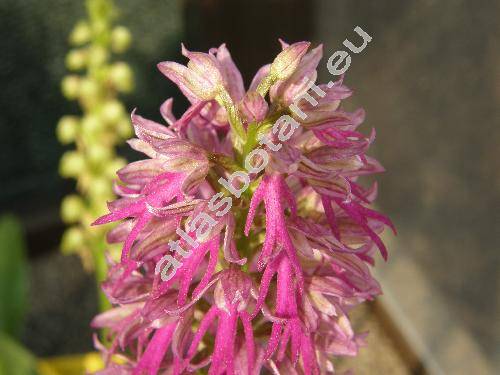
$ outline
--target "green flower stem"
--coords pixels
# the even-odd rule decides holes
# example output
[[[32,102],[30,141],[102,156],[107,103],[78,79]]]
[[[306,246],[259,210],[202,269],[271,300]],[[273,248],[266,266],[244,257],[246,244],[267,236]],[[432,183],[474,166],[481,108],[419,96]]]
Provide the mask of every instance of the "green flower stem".
[[[246,132],[242,122],[239,115],[237,108],[234,104],[230,96],[225,89],[222,89],[218,95],[216,99],[219,103],[219,104],[225,108],[227,112],[230,125],[237,137],[237,143],[235,146],[238,150],[246,141]]]
[[[243,147],[242,155],[243,161],[249,153],[253,150],[258,143],[258,139],[257,137],[259,128],[259,124],[257,123],[250,123],[247,128],[246,141]]]
[[[95,244],[92,248],[95,270],[95,277],[98,296],[99,311],[103,312],[111,308],[111,304],[102,290],[101,287],[102,282],[106,279],[108,269],[104,255],[106,245],[103,239],[98,239]]]
[[[267,94],[271,86],[276,82],[277,78],[273,75],[270,72],[268,75],[264,77],[257,87],[256,92],[259,93],[264,99]]]

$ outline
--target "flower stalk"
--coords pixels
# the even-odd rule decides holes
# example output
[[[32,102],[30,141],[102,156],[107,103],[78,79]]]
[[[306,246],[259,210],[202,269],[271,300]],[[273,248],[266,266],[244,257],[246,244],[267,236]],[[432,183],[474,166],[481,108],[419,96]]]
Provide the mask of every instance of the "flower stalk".
[[[131,136],[132,128],[124,107],[118,98],[119,94],[130,92],[133,86],[132,72],[126,63],[112,60],[112,53],[120,54],[128,48],[131,39],[129,31],[124,26],[114,26],[117,10],[111,0],[86,0],[86,6],[88,18],[77,23],[68,39],[73,47],[66,56],[66,67],[73,72],[62,80],[62,90],[67,99],[77,101],[82,111],[82,116],[67,115],[62,117],[57,126],[57,135],[60,142],[65,145],[74,144],[74,149],[63,154],[60,164],[60,173],[63,177],[75,179],[77,192],[64,198],[61,207],[61,215],[64,222],[71,225],[63,235],[61,246],[63,253],[77,253],[81,258],[85,269],[94,271],[98,287],[105,279],[107,274],[107,264],[104,256],[106,228],[91,228],[90,224],[95,217],[104,214],[106,207],[105,202],[115,198],[112,188],[115,172],[126,164],[125,160],[117,156],[115,147]],[[103,311],[111,306],[106,297],[100,292],[100,309]]]

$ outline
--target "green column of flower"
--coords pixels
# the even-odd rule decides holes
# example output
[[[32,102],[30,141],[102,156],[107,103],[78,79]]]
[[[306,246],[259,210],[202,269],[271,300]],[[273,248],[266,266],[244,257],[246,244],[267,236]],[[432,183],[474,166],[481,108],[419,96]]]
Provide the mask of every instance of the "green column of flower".
[[[116,155],[115,147],[131,136],[132,130],[128,114],[118,97],[120,93],[130,92],[133,87],[133,75],[130,68],[126,63],[113,59],[113,54],[123,53],[131,43],[131,34],[124,26],[113,26],[117,11],[112,0],[86,0],[86,6],[88,18],[77,23],[69,37],[69,42],[73,47],[66,56],[66,66],[72,73],[62,80],[62,92],[68,100],[77,100],[82,110],[82,116],[68,115],[62,117],[57,126],[57,137],[63,145],[74,144],[75,148],[64,153],[60,162],[60,173],[63,177],[76,179],[78,193],[64,197],[61,207],[61,215],[64,221],[71,225],[63,235],[61,247],[64,253],[78,253],[86,269],[95,271],[97,282],[100,283],[106,275],[105,248],[105,229],[90,227],[90,223],[107,209],[104,202],[114,199],[112,185],[116,170],[125,165],[125,160]],[[101,294],[100,299],[101,309],[106,309],[107,303]]]

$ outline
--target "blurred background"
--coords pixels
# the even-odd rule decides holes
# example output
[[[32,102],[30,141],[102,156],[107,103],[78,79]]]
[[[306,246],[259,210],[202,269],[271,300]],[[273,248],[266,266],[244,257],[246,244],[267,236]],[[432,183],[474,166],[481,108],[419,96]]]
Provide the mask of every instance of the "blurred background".
[[[136,84],[132,92],[120,96],[128,113],[135,107],[146,117],[160,120],[158,108],[167,97],[174,96],[174,110],[178,115],[188,106],[175,87],[156,70],[156,63],[166,60],[184,61],[180,53],[181,41],[191,50],[205,50],[226,42],[248,85],[255,71],[279,52],[278,37],[290,42],[305,40],[325,44],[319,80],[330,81],[325,60],[341,46],[346,37],[356,44],[355,26],[360,26],[373,38],[364,51],[354,56],[345,81],[355,92],[349,106],[363,106],[368,114],[363,129],[377,128],[377,140],[372,152],[388,170],[379,178],[379,207],[393,219],[399,231],[397,238],[387,236],[391,257],[387,264],[378,263],[377,272],[385,291],[383,298],[356,314],[358,327],[372,331],[368,347],[362,351],[360,359],[339,364],[366,374],[434,373],[439,374],[490,374],[500,370],[499,212],[500,192],[499,156],[500,146],[500,5],[499,1],[447,0],[398,1],[296,0],[162,0],[116,0],[117,21],[128,28],[133,38],[130,49],[120,58],[131,66]],[[22,231],[29,279],[26,315],[18,341],[36,356],[47,357],[92,351],[92,339],[88,323],[98,309],[92,277],[85,272],[76,256],[62,256],[58,250],[64,228],[59,214],[61,198],[75,190],[75,182],[59,176],[59,158],[70,146],[61,146],[56,137],[56,126],[62,115],[82,113],[77,103],[66,100],[60,91],[61,81],[66,74],[65,56],[69,49],[68,36],[78,20],[86,17],[84,0],[0,0],[0,176],[0,214],[13,213]],[[117,152],[131,161],[138,157],[121,145]]]

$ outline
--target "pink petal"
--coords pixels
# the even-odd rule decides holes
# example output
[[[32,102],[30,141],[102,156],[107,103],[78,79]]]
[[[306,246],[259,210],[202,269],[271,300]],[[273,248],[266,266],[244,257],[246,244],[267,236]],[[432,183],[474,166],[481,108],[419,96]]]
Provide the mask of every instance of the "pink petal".
[[[156,375],[160,367],[163,358],[167,350],[177,324],[175,323],[166,326],[157,330],[154,335],[141,359],[134,370],[134,375],[139,375],[145,372],[150,375]]]
[[[161,73],[162,73],[173,82],[177,85],[182,92],[188,99],[191,103],[195,103],[201,100],[200,99],[197,94],[195,94],[190,86],[191,86],[186,78],[189,69],[185,66],[174,62],[164,61],[166,62],[160,62],[157,66]]]
[[[160,107],[160,112],[165,121],[170,125],[172,125],[176,120],[175,116],[174,116],[172,111],[173,103],[173,99],[169,97]]]

